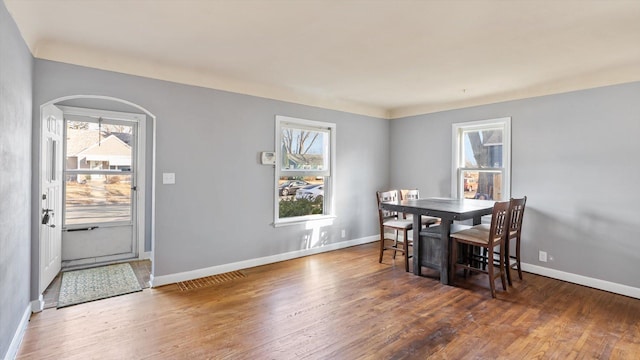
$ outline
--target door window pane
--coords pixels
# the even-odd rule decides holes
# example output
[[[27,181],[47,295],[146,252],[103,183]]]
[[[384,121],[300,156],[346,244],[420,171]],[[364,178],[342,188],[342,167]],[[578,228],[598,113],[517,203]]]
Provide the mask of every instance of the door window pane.
[[[79,173],[66,176],[65,225],[71,225],[131,221],[131,175],[120,174],[116,175],[102,175]]]
[[[102,170],[131,168],[132,164],[132,136],[133,130],[132,126],[107,124],[100,124],[91,122],[71,121],[67,121],[66,158],[66,170]]]
[[[132,149],[133,133],[133,126],[110,123],[101,120],[96,122],[86,121],[67,121],[66,133],[65,174],[65,225],[72,225],[117,222],[132,222],[132,183],[133,153]]]

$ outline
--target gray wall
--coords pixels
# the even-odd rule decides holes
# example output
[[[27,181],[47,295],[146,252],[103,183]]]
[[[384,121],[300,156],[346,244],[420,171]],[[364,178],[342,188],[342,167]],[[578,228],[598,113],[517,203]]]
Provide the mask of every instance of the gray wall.
[[[0,1],[0,358],[4,358],[23,315],[29,304],[30,243],[31,153],[31,117],[33,59],[4,4]]]
[[[376,206],[374,192],[387,186],[389,181],[389,121],[380,119],[220,91],[190,86],[43,60],[35,60],[34,110],[46,102],[65,96],[82,94],[111,96],[132,102],[145,108],[156,116],[156,215],[154,276],[160,276],[289,252],[306,248],[303,238],[308,232],[302,225],[274,228],[271,224],[273,220],[273,204],[274,168],[258,164],[258,153],[275,149],[274,138],[275,114],[337,123],[336,212],[338,216],[333,225],[324,229],[328,234],[325,244],[375,235],[378,231]],[[162,172],[176,172],[176,185],[162,185]],[[341,229],[346,229],[347,238],[341,239]],[[34,155],[38,155],[38,144],[34,140]],[[38,116],[34,113],[34,126],[39,126]],[[33,247],[39,246],[34,238]]]
[[[637,206],[640,202],[638,155],[640,150],[640,82],[443,112],[400,119],[391,121],[391,184],[396,187],[416,187],[428,196],[450,196],[451,168],[451,123],[506,117],[512,117],[512,196],[518,197],[529,196],[523,227],[522,261],[531,264],[639,288],[640,278],[637,273],[640,268],[640,218]],[[547,251],[555,260],[546,263],[538,262],[538,250]]]

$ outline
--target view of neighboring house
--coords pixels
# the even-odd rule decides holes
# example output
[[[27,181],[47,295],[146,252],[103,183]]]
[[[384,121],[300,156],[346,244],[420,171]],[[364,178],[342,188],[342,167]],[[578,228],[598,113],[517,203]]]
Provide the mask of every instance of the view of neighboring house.
[[[68,129],[67,131],[66,168],[69,170],[80,169],[103,170],[129,170],[131,167],[132,151],[130,143],[132,134],[124,133],[99,132],[98,130],[90,130]],[[74,176],[69,181],[75,180],[79,182],[87,181],[81,174],[77,177]]]

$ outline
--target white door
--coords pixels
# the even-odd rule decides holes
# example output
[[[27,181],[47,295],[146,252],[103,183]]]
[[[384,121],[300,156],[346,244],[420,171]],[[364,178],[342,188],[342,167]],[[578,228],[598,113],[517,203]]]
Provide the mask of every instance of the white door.
[[[41,122],[42,135],[41,144],[41,193],[42,205],[40,228],[40,271],[39,292],[42,293],[52,281],[61,269],[61,242],[62,220],[62,156],[63,114],[61,110],[53,105],[48,105],[43,108]]]
[[[80,108],[63,107],[65,122],[64,214],[62,240],[62,263],[64,267],[87,266],[135,258],[138,256],[137,211],[137,154],[139,114],[132,114]]]

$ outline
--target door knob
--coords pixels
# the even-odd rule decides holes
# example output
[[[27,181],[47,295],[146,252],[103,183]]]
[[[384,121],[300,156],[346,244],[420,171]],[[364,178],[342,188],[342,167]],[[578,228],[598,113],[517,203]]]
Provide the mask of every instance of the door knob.
[[[45,225],[47,225],[50,219],[50,217],[49,213],[50,211],[53,215],[53,209],[43,209],[43,213],[44,213],[42,220],[42,224]]]

